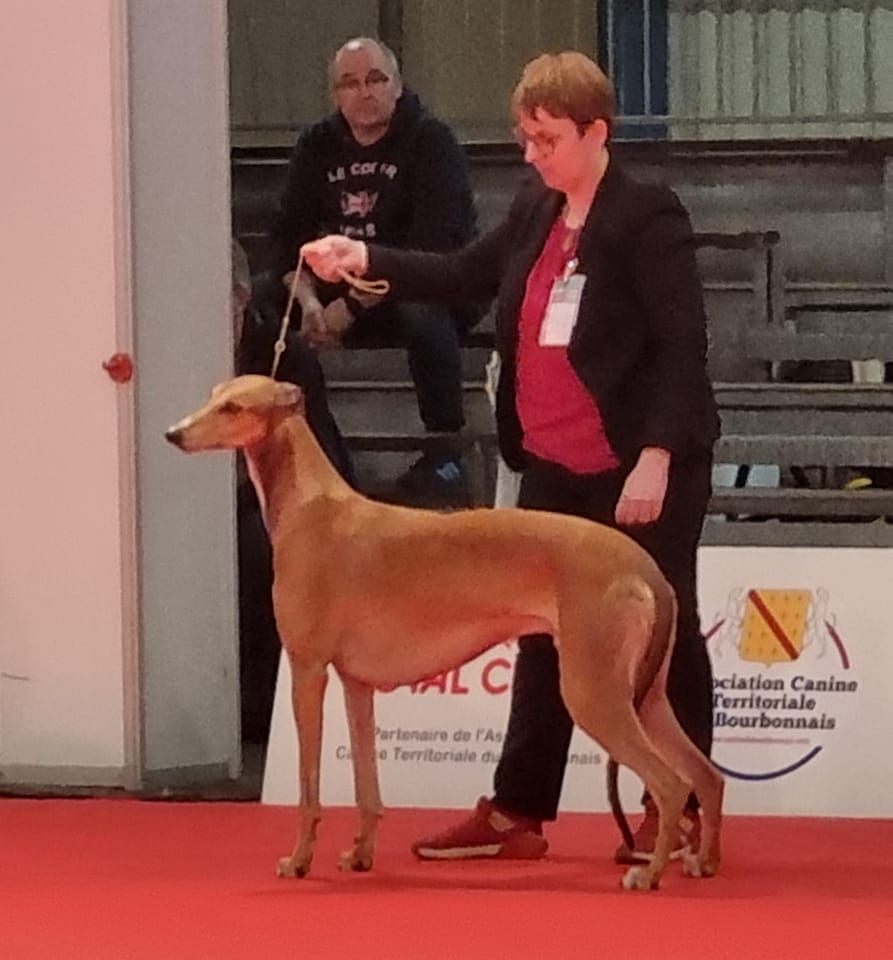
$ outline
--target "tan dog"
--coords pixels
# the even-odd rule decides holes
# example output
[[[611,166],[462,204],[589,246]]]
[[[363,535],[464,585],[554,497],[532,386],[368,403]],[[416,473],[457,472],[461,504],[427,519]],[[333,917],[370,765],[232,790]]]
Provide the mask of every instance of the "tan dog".
[[[215,387],[208,404],[167,431],[166,438],[187,452],[242,448],[262,506],[273,549],[275,618],[291,667],[294,712],[300,748],[300,825],[294,852],[278,864],[280,876],[304,876],[310,868],[320,816],[319,787],[323,702],[329,664],[335,667],[344,684],[360,825],[354,845],[342,858],[342,868],[367,871],[372,865],[381,804],[376,763],[373,693],[376,687],[415,682],[459,666],[500,641],[531,633],[551,633],[559,650],[562,696],[575,723],[597,740],[616,762],[628,765],[648,787],[660,812],[660,830],[652,862],[631,868],[622,881],[626,888],[654,889],[667,862],[690,789],[695,788],[704,809],[700,851],[683,858],[687,874],[710,876],[717,870],[723,780],[681,730],[665,695],[665,681],[675,633],[675,597],[649,554],[622,533],[583,519],[543,512],[518,510],[469,510],[446,514],[379,504],[353,491],[331,466],[305,422],[300,388],[259,376],[243,376]]]

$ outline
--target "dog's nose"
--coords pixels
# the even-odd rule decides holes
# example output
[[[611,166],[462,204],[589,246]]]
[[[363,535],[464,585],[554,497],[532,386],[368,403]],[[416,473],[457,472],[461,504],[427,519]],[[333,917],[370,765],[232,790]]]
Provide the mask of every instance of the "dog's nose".
[[[175,427],[170,427],[164,434],[165,438],[170,442],[178,446],[182,446],[183,433],[182,429]]]

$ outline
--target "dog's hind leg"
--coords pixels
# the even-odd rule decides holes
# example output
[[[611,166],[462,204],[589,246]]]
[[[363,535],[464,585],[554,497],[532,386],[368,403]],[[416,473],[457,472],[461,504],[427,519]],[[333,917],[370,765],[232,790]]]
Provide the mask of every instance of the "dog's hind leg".
[[[340,861],[341,869],[359,871],[369,870],[373,863],[377,830],[382,811],[375,744],[374,689],[368,685],[342,675],[351,746],[356,801],[359,815],[359,832],[351,849],[343,854]]]
[[[648,864],[630,868],[621,882],[625,889],[656,890],[678,836],[678,827],[690,786],[661,756],[650,741],[630,703],[608,706],[590,704],[568,704],[569,710],[578,726],[599,742],[618,763],[629,767],[646,785],[658,809],[659,829],[653,856]]]
[[[295,848],[291,856],[280,859],[277,872],[282,877],[303,877],[309,872],[315,846],[317,825],[322,816],[319,795],[319,778],[321,754],[323,701],[327,682],[327,671],[324,664],[308,666],[299,663],[290,655],[293,711],[298,734],[299,756],[299,829]]]
[[[603,594],[595,610],[568,602],[560,606],[560,640],[561,690],[567,708],[577,725],[600,743],[616,762],[630,767],[645,783],[657,806],[659,817],[659,832],[650,864],[631,868],[624,877],[623,886],[627,889],[652,889],[657,887],[677,835],[678,825],[690,786],[655,749],[641,723],[634,706],[634,691],[639,668],[650,644],[656,621],[655,597],[650,587],[635,576],[616,579]]]
[[[662,755],[693,784],[702,809],[702,828],[698,853],[688,851],[683,857],[683,871],[692,876],[711,876],[716,873],[720,858],[720,837],[724,780],[716,768],[691,741],[681,727],[667,698],[665,690],[666,664],[643,702],[640,716],[647,733]]]

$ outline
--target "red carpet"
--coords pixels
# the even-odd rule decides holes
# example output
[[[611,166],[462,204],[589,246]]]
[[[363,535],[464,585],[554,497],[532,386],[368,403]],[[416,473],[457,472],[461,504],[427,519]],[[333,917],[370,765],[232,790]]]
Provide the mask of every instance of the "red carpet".
[[[727,818],[722,876],[704,881],[685,879],[674,864],[658,893],[625,893],[617,887],[622,871],[608,860],[616,841],[613,825],[605,816],[564,815],[549,833],[552,851],[546,863],[417,864],[408,852],[408,842],[422,830],[450,822],[449,812],[391,810],[384,819],[377,867],[367,875],[340,874],[335,868],[338,852],[349,843],[355,825],[351,810],[330,810],[323,822],[313,875],[302,881],[276,880],[273,866],[293,841],[295,811],[249,804],[196,804],[106,800],[0,800],[0,956],[9,960],[52,957],[61,960],[195,960],[353,958],[357,960],[579,958],[706,958],[710,960],[782,960],[835,958],[885,960],[893,955],[893,821]]]

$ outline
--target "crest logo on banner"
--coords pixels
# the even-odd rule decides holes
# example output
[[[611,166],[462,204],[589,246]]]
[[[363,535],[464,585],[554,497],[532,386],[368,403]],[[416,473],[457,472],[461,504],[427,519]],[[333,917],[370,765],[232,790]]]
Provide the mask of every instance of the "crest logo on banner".
[[[767,780],[789,775],[817,758],[836,739],[860,688],[834,614],[829,609],[829,593],[826,589],[778,588],[733,588],[729,593],[725,612],[716,616],[712,626],[706,631],[714,673],[715,762],[726,775],[746,780]]]

